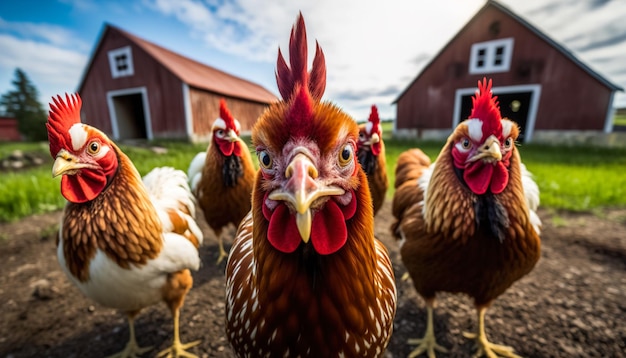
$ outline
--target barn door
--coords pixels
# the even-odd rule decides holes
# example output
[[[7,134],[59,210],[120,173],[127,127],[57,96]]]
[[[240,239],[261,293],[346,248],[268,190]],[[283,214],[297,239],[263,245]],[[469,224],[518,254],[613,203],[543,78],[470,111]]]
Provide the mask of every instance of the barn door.
[[[508,118],[516,122],[520,128],[520,134],[518,138],[518,142],[530,141],[534,130],[541,89],[540,85],[521,85],[515,86],[496,87],[492,88],[493,94],[498,97],[501,113],[503,118]],[[469,117],[472,107],[472,97],[475,91],[475,88],[464,88],[456,90],[455,99],[455,107],[453,121],[453,129],[459,123]]]
[[[119,140],[152,139],[152,135],[148,105],[147,93],[144,87],[143,88],[130,89],[113,91],[107,93],[107,99],[112,125],[114,139]]]

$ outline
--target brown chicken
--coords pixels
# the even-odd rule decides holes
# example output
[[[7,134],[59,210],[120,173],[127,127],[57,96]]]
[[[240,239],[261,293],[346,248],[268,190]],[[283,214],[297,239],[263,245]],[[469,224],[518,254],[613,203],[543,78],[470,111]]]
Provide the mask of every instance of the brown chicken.
[[[54,98],[47,124],[51,156],[55,159],[52,171],[54,177],[62,174],[61,191],[68,202],[65,208],[59,233],[57,254],[61,267],[70,279],[86,296],[104,306],[117,309],[127,314],[130,331],[130,339],[124,350],[114,357],[134,357],[150,350],[138,346],[135,339],[134,318],[142,308],[164,301],[171,310],[174,321],[174,343],[158,355],[196,357],[184,351],[200,342],[181,344],[179,337],[179,310],[193,282],[189,269],[198,270],[200,263],[198,248],[203,239],[202,233],[194,221],[195,203],[184,172],[166,167],[154,169],[142,179],[130,160],[104,133],[93,127],[80,123],[81,100],[79,96],[66,96],[65,102],[61,97]]]
[[[241,357],[282,356],[297,357],[381,357],[391,336],[396,305],[396,291],[392,266],[385,247],[374,238],[374,225],[370,194],[366,177],[356,159],[358,127],[354,120],[332,103],[320,101],[325,89],[326,79],[325,59],[318,45],[311,70],[307,73],[307,45],[304,21],[301,14],[291,32],[289,48],[290,62],[288,67],[279,49],[276,77],[283,100],[271,105],[254,126],[251,136],[260,164],[253,192],[252,212],[243,221],[231,249],[226,269],[226,335],[237,355]]]
[[[382,206],[385,200],[388,183],[386,165],[385,150],[382,135],[382,126],[381,128],[377,107],[372,105],[370,115],[367,122],[359,126],[359,137],[357,145],[358,160],[367,176],[373,203],[374,216]]]
[[[432,166],[423,152],[415,149],[401,154],[397,161],[393,214],[397,220],[392,226],[393,233],[400,239],[401,257],[417,291],[427,303],[427,329],[423,339],[412,340],[412,344],[420,344],[409,356],[414,357],[424,352],[433,358],[436,351],[446,351],[436,343],[433,327],[433,311],[436,292],[464,293],[473,298],[478,316],[478,329],[476,334],[463,334],[468,338],[476,339],[477,349],[476,355],[516,357],[512,348],[490,343],[486,338],[484,318],[486,310],[493,301],[515,282],[531,271],[540,257],[539,219],[535,212],[539,201],[538,188],[521,162],[515,143],[520,130],[513,121],[501,118],[497,98],[491,94],[491,81],[482,80],[473,99],[473,109],[470,116],[455,129]]]
[[[219,255],[217,261],[218,265],[227,255],[223,245],[222,230],[230,224],[238,226],[243,218],[251,210],[251,193],[254,181],[255,170],[248,147],[239,136],[240,124],[232,115],[226,106],[226,102],[223,98],[220,102],[220,118],[216,119],[212,127],[212,136],[206,152],[198,153],[191,163],[188,172],[192,191],[196,197],[207,222],[219,240]]]

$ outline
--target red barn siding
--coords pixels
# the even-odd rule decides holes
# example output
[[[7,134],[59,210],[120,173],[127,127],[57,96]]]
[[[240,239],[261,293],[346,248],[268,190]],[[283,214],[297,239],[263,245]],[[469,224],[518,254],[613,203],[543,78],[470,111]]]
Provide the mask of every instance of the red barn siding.
[[[456,90],[462,88],[475,88],[478,80],[485,76],[494,80],[494,87],[535,84],[541,85],[541,95],[534,129],[546,130],[559,129],[594,130],[603,130],[612,90],[524,25],[495,6],[488,4],[466,25],[422,72],[397,100],[397,129],[446,129],[452,127]],[[469,71],[471,44],[510,37],[514,38],[510,70],[505,72],[471,75]],[[495,34],[492,25],[498,23],[499,31]]]
[[[145,87],[147,91],[150,117],[154,138],[185,138],[187,134],[184,116],[184,109],[182,89],[182,82],[142,49],[134,44],[114,28],[109,27],[103,37],[103,41],[94,55],[92,64],[86,74],[81,91],[81,96],[84,102],[83,109],[84,120],[112,135],[111,116],[106,100],[108,92],[118,90],[141,87]],[[126,46],[131,46],[134,71],[132,76],[113,78],[109,67],[108,51]]]
[[[15,118],[5,117],[0,117],[0,141],[21,141],[21,134],[19,133],[17,120]]]
[[[232,114],[240,123],[242,132],[247,132],[251,130],[253,125],[259,117],[268,106],[267,104],[252,102],[235,98],[227,97],[223,95],[205,91],[198,89],[190,88],[189,95],[192,109],[193,127],[193,132],[200,138],[210,135],[210,130],[215,119],[220,116],[219,107],[219,102],[221,98],[225,99],[228,108]]]

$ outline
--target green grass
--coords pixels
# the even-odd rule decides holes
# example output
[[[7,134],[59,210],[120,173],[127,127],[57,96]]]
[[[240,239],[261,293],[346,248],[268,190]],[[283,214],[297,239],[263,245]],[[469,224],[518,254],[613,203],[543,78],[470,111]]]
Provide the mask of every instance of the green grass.
[[[626,149],[619,148],[579,147],[555,147],[544,145],[528,145],[520,147],[521,156],[527,167],[533,174],[541,192],[541,205],[548,207],[580,211],[586,211],[601,207],[626,207]]]
[[[616,113],[614,119],[614,125],[626,126],[626,111],[622,113]]]
[[[592,147],[558,147],[531,144],[519,146],[523,162],[533,174],[540,188],[542,206],[554,209],[562,209],[578,211],[592,211],[599,208],[610,207],[626,207],[626,149],[612,149]],[[59,210],[66,203],[59,190],[60,178],[51,178],[51,160],[39,168],[13,172],[3,172],[0,176],[0,222],[12,221],[33,214]],[[155,154],[150,148],[121,146],[122,150],[132,159],[142,176],[156,166],[170,166],[186,171],[189,163],[195,154],[206,149],[206,145],[195,145],[179,142],[160,142],[153,145],[167,147],[167,154]],[[387,170],[390,182],[389,199],[393,194],[395,160],[401,152],[413,147],[419,147],[434,160],[439,153],[444,142],[435,142],[411,140],[395,140],[390,138],[391,123],[384,123],[385,142],[387,158]],[[47,143],[0,143],[0,159],[17,149],[27,152],[43,152],[49,157]]]

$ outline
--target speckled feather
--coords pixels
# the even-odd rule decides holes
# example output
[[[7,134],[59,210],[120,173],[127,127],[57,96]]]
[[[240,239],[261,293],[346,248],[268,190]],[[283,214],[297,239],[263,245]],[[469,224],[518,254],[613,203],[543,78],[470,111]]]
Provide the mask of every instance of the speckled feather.
[[[320,256],[313,253],[310,245],[302,246],[293,255],[284,255],[271,247],[266,237],[267,224],[261,212],[260,205],[255,205],[254,215],[248,215],[243,221],[230,253],[226,274],[226,304],[227,336],[240,357],[279,356],[333,357],[343,354],[348,357],[377,357],[382,355],[391,335],[395,313],[396,293],[392,266],[385,247],[373,237],[372,212],[370,207],[361,204],[356,215],[349,223],[349,237],[346,246],[334,255]],[[358,202],[366,204],[368,194],[366,184],[359,192]],[[256,190],[254,201],[258,204],[262,199],[262,193]],[[359,179],[366,182],[365,174],[360,172]]]
[[[255,175],[255,171],[249,150],[242,142],[237,142],[236,145],[242,146],[241,157],[232,156],[239,161],[241,173],[234,187],[226,184],[223,179],[223,170],[225,158],[219,150],[217,144],[211,143],[208,147],[200,178],[193,189],[199,205],[208,224],[218,237],[225,226],[231,223],[237,227],[243,218],[250,210],[251,206],[250,199]]]
[[[442,150],[435,164],[429,167],[427,157],[420,151],[402,153],[397,167],[396,186],[392,211],[397,220],[392,226],[392,231],[401,241],[401,253],[403,261],[413,280],[416,289],[426,299],[434,298],[436,292],[442,291],[466,293],[473,298],[477,306],[486,305],[501,294],[516,281],[532,270],[540,255],[540,239],[531,219],[533,214],[528,205],[522,180],[524,175],[518,151],[514,148],[511,158],[509,183],[503,192],[493,198],[507,214],[508,225],[505,229],[505,239],[501,241],[490,233],[487,228],[478,226],[475,211],[477,196],[459,181],[452,160],[453,138],[461,138],[465,135],[460,125]]]
[[[371,193],[374,212],[374,216],[378,212],[384,203],[386,196],[387,189],[389,184],[387,174],[385,150],[384,144],[381,137],[380,148],[380,152],[378,155],[374,155],[370,150],[359,148],[358,153],[359,162],[366,173]],[[360,124],[360,131],[365,131],[365,124]]]
[[[275,155],[275,162],[283,162],[295,147],[306,147],[319,172],[310,179],[318,181],[339,180],[353,193],[357,212],[343,223],[347,230],[346,244],[329,254],[319,254],[310,240],[306,243],[299,241],[295,251],[287,253],[278,249],[268,238],[269,219],[264,216],[265,197],[272,185],[283,180],[285,167],[275,177],[262,171],[257,174],[252,197],[252,211],[242,222],[230,252],[226,270],[226,335],[238,357],[381,357],[391,337],[396,306],[396,290],[393,269],[386,248],[374,238],[374,226],[370,192],[365,174],[353,157],[347,174],[338,174],[337,155],[347,143],[356,143],[359,128],[351,117],[330,102],[320,102],[325,86],[325,66],[322,52],[318,45],[311,71],[306,71],[306,37],[303,19],[300,15],[290,36],[290,69],[280,53],[277,65],[277,80],[283,100],[271,105],[256,123],[252,135],[253,145]],[[319,215],[328,203],[319,198],[314,215]]]
[[[68,269],[80,282],[89,281],[89,264],[98,249],[102,251],[119,266],[125,269],[144,266],[148,261],[157,257],[163,248],[163,226],[158,213],[138,174],[130,161],[115,145],[120,164],[116,177],[102,193],[94,200],[83,204],[68,203],[65,209],[60,236],[64,243],[63,247],[65,260]],[[172,208],[167,210],[170,220],[175,224],[172,232],[186,236],[197,248],[202,242],[202,235],[193,219],[193,208],[189,209],[188,202],[178,206],[183,212],[178,212]],[[183,200],[189,200],[183,196]]]

